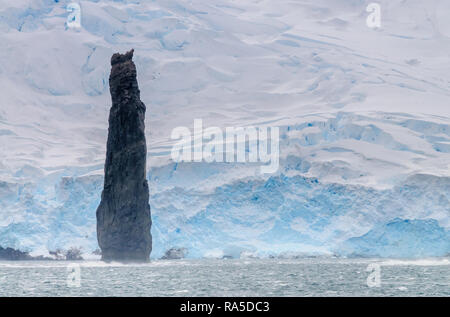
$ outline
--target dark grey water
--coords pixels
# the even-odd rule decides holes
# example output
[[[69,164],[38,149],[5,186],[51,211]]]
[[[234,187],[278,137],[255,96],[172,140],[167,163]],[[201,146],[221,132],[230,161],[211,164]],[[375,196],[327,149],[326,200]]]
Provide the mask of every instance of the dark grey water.
[[[137,265],[107,264],[100,262],[0,262],[0,296],[450,296],[450,259],[435,259],[411,261],[390,260],[312,259],[285,260],[271,259],[264,260],[258,259],[244,260],[198,260],[154,261],[148,264]]]

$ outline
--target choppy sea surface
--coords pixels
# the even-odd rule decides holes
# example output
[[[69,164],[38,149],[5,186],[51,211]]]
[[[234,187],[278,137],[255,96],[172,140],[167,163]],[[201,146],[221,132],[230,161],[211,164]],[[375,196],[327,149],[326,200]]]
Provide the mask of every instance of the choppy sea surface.
[[[416,260],[358,259],[325,259],[309,258],[292,260],[284,259],[194,260],[159,260],[144,264],[105,263],[98,261],[64,262],[30,261],[20,262],[0,261],[0,296],[450,296],[450,258]]]

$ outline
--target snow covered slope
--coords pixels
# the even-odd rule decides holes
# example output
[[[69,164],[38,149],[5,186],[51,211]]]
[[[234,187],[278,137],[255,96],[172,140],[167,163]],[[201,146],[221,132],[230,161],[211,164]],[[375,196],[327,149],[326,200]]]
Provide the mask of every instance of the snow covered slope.
[[[251,254],[274,255],[286,252],[370,256],[397,256],[401,257],[442,256],[450,253],[450,73],[450,3],[445,0],[381,0],[381,29],[371,29],[366,24],[368,0],[215,0],[81,1],[81,29],[67,28],[67,6],[72,0],[0,0],[0,244],[45,255],[49,250],[82,246],[86,254],[97,248],[94,212],[100,200],[110,98],[108,84],[110,55],[134,48],[142,99],[147,105],[147,133],[154,244],[153,258],[161,257],[170,247],[186,247],[191,257]],[[170,158],[172,128],[180,126],[192,127],[196,118],[202,119],[205,127],[280,126],[280,168],[276,174],[261,176],[255,164],[199,163],[173,163]]]

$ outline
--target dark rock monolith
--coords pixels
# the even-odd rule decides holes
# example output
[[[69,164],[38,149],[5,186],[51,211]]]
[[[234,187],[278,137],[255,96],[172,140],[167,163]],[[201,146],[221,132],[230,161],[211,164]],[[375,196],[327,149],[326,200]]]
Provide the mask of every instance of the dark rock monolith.
[[[149,203],[149,190],[146,178],[146,158],[147,152],[144,123],[146,107],[140,99],[140,92],[138,86],[136,68],[132,60],[134,49],[124,54],[115,53],[111,59],[111,72],[109,81],[112,104],[110,111],[105,170],[104,188],[102,193],[101,202],[97,210],[97,236],[102,255],[102,261],[148,261],[152,246],[152,238],[150,233],[151,223],[151,215]]]

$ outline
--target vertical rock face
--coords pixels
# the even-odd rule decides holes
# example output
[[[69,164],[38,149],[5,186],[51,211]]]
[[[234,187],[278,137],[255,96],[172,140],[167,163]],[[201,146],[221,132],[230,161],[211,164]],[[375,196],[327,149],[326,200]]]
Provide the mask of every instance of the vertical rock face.
[[[114,260],[123,261],[148,261],[152,246],[152,240],[150,232],[151,224],[151,216],[149,202],[149,191],[146,176],[146,156],[147,152],[145,135],[144,131],[145,127],[144,122],[146,107],[140,99],[140,93],[136,77],[136,67],[132,60],[134,50],[124,54],[115,53],[111,59],[112,68],[109,81],[112,104],[109,117],[109,122],[104,187],[100,204],[97,210],[97,236],[99,245],[102,251],[102,259],[106,261]]]

